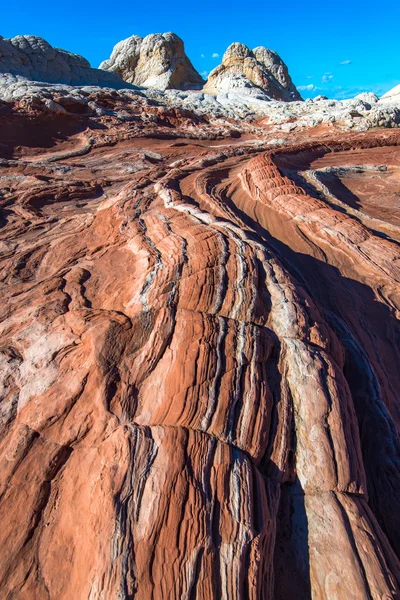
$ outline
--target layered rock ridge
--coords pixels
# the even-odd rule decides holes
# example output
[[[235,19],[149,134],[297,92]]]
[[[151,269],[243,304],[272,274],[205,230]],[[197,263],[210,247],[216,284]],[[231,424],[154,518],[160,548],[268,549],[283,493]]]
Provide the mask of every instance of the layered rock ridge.
[[[20,101],[2,104],[0,177],[1,347],[0,515],[2,519],[0,585],[6,597],[83,600],[89,598],[272,600],[326,598],[373,600],[399,598],[399,479],[398,334],[399,287],[397,230],[392,218],[371,211],[364,191],[374,185],[387,191],[387,203],[400,176],[399,131],[381,131],[353,134],[318,129],[307,143],[291,135],[278,141],[264,128],[201,119],[196,113],[160,106],[141,96],[127,102],[111,91],[94,96],[81,114],[70,97],[60,97],[65,113],[41,113],[41,105]],[[345,187],[360,199],[357,207]]]
[[[117,73],[126,81],[137,85],[161,90],[172,89],[201,89],[204,83],[203,79],[195,69],[185,53],[183,41],[174,33],[169,32],[162,34],[150,34],[144,38],[134,35],[120,42],[115,46],[109,59],[101,63],[100,68]]]
[[[289,101],[301,100],[301,96],[291,80],[287,67],[277,53],[261,46],[251,50],[245,45],[240,43],[233,43],[228,48],[223,56],[222,63],[210,73],[204,90],[212,93],[225,92],[233,92],[252,95],[256,98]]]

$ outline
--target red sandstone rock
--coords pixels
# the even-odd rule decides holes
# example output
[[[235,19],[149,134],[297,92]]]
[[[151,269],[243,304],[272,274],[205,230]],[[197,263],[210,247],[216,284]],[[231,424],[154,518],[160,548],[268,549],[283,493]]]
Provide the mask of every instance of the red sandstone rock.
[[[266,152],[253,143],[269,133],[243,124],[241,140],[227,138],[234,124],[196,123],[193,115],[146,106],[125,122],[111,116],[59,115],[44,120],[38,107],[21,105],[3,119],[1,176],[1,359],[2,371],[0,504],[2,561],[0,579],[4,597],[64,599],[131,598],[265,599],[304,598],[399,598],[399,491],[398,320],[399,299],[398,244],[385,223],[372,224],[362,205],[347,212],[338,185],[312,188],[310,173],[331,165],[348,166],[357,151],[357,164],[386,165],[394,179],[399,133],[377,132],[351,136],[338,133],[307,143],[288,137],[289,146]]]

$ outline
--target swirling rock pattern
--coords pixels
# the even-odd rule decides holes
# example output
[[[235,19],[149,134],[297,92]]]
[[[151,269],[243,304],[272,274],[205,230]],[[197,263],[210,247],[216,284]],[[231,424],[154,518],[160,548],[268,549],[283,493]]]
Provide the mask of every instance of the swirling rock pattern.
[[[266,128],[202,121],[191,113],[145,104],[127,104],[124,120],[112,114],[42,113],[40,106],[18,102],[3,118],[0,171],[1,191],[1,417],[1,588],[6,598],[262,599],[311,598],[399,599],[399,456],[398,435],[399,287],[397,225],[366,207],[364,178],[377,173],[389,196],[400,174],[399,133],[383,131],[351,135],[330,130],[310,132],[307,144],[294,135],[274,144]],[[359,196],[356,208],[344,188]]]

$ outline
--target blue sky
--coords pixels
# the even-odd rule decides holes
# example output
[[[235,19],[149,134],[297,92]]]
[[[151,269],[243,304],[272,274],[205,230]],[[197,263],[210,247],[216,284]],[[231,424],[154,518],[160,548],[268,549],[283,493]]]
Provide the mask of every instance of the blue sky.
[[[103,59],[108,58],[115,43],[134,34],[144,36],[149,33],[173,31],[184,39],[186,51],[196,68],[204,75],[217,65],[228,45],[237,40],[251,47],[263,45],[278,52],[288,65],[292,78],[305,98],[319,94],[339,98],[350,97],[361,91],[370,90],[381,94],[400,82],[400,0],[371,1],[339,0],[335,2],[286,0],[286,2],[268,1],[255,2],[206,0],[191,3],[180,0],[127,1],[121,0],[114,2],[99,0],[95,2],[70,0],[65,2],[21,0],[12,2],[0,0],[1,17],[0,34],[4,37],[12,37],[18,34],[33,34],[43,36],[50,44],[84,55],[96,68]]]

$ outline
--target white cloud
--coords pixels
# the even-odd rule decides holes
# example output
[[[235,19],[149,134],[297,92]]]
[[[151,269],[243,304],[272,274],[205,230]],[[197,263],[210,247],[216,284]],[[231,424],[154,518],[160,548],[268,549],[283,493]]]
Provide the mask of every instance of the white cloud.
[[[374,86],[357,86],[348,88],[344,88],[339,86],[334,87],[332,91],[332,97],[338,100],[353,98],[357,95],[362,92],[372,92],[379,96],[386,91],[384,85],[385,84],[378,84]]]
[[[205,55],[203,53],[199,56],[201,56],[201,58],[205,58]]]
[[[208,76],[209,72],[205,70],[206,71],[202,71],[200,74],[205,80]]]
[[[297,86],[297,89],[301,91],[315,91],[313,90],[318,89],[312,84],[307,85]]]
[[[305,77],[308,79],[312,79],[315,77],[313,76],[309,76],[309,75]]]
[[[219,58],[220,54],[219,56],[219,53],[215,52],[212,54],[212,58]]]
[[[351,64],[352,61],[350,60],[345,60],[339,63],[341,65],[347,65]]]
[[[322,82],[325,83],[331,83],[334,78],[334,77],[331,73],[327,72],[323,75],[322,80]]]

